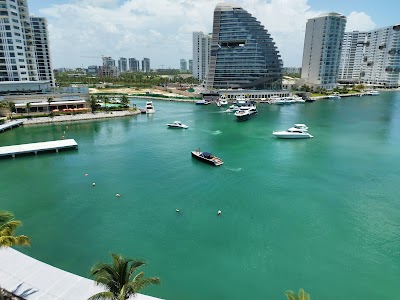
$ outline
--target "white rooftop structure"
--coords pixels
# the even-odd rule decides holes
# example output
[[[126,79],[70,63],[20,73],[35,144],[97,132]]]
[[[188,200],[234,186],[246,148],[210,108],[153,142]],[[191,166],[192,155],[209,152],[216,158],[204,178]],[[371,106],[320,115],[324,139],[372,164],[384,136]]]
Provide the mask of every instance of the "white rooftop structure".
[[[104,291],[101,287],[96,285],[94,281],[56,268],[30,257],[10,248],[4,248],[0,250],[0,279],[1,287],[28,300],[85,300],[97,293]],[[160,299],[140,294],[130,298],[136,300],[155,300]]]

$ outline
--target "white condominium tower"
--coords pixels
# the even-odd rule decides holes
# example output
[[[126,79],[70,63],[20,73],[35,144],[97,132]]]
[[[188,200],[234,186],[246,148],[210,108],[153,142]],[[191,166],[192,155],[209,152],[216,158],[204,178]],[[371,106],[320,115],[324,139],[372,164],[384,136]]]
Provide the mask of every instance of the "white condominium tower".
[[[55,85],[54,75],[51,61],[50,48],[49,37],[47,27],[47,19],[40,17],[31,17],[30,19],[34,34],[34,39],[36,59],[38,75],[38,79],[41,81],[50,81],[53,88]]]
[[[0,46],[0,81],[39,81],[35,52],[35,48],[34,33],[30,23],[29,12],[26,0],[0,0],[0,37],[1,41]]]
[[[335,88],[337,80],[342,46],[342,42],[346,23],[346,17],[337,13],[327,13],[315,18],[307,20],[303,54],[301,78],[309,85],[314,88],[319,87],[327,89]]]
[[[346,48],[342,54],[339,79],[344,82],[358,82],[373,85],[378,85],[391,88],[399,86],[400,82],[400,24],[382,28],[366,32],[350,32],[345,34],[345,43],[352,46]],[[354,52],[358,54],[354,56],[354,61],[352,58]]]
[[[209,58],[211,46],[211,34],[205,34],[202,32],[193,32],[193,60],[192,71],[193,77],[198,79],[203,80],[207,74],[208,70]]]

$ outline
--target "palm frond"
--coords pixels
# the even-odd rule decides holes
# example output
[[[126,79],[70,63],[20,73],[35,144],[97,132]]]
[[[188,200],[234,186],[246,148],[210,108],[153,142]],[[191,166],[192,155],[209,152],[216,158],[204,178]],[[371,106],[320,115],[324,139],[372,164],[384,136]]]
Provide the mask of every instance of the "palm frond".
[[[30,241],[28,237],[23,235],[19,235],[21,236],[0,236],[0,248],[3,247],[22,246],[28,246],[30,245]]]
[[[290,290],[291,291],[286,291],[285,294],[288,300],[297,300],[297,296],[295,292]]]
[[[114,295],[110,292],[102,292],[98,293],[88,298],[87,300],[102,300],[109,299],[113,300],[115,299]]]
[[[2,223],[0,221],[0,236],[5,235],[12,235],[17,228],[21,226],[22,226],[22,222],[21,222],[17,220],[10,220],[10,221]]]

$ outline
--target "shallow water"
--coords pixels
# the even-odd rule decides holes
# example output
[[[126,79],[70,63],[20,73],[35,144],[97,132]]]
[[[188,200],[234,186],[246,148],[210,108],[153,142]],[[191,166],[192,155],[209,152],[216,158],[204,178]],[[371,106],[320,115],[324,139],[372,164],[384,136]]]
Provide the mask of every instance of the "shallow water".
[[[26,126],[0,134],[0,146],[59,139],[64,135],[77,141],[80,149],[0,160],[1,209],[12,211],[25,225],[19,232],[31,236],[33,247],[19,250],[47,263],[83,276],[88,276],[90,268],[97,261],[108,261],[110,251],[145,259],[150,263],[144,270],[147,276],[160,276],[163,284],[145,290],[146,294],[168,299],[285,299],[283,291],[304,287],[315,299],[336,300],[338,290],[344,299],[395,299],[398,294],[396,287],[400,272],[400,201],[398,185],[400,181],[400,92],[382,92],[380,96],[355,97],[286,106],[258,104],[259,114],[247,122],[236,122],[234,116],[215,106],[197,106],[192,103],[153,101],[156,114],[97,121],[51,125]],[[314,138],[305,140],[281,140],[273,138],[272,131],[286,129],[295,123],[307,123]],[[191,158],[190,151],[199,147],[222,158],[226,164],[220,167],[212,167]],[[190,127],[186,130],[168,129],[166,124],[178,119]],[[143,108],[146,100],[132,100]]]

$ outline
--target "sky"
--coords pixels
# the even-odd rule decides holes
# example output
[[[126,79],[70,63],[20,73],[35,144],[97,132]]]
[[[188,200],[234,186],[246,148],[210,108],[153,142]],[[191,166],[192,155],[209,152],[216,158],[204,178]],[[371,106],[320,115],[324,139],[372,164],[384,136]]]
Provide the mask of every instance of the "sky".
[[[213,12],[217,4],[225,1],[217,0],[28,0],[29,13],[35,16],[46,17],[49,25],[50,45],[53,68],[75,68],[102,64],[101,56],[111,56],[117,61],[119,57],[134,58],[141,60],[145,57],[150,58],[152,69],[163,68],[178,68],[181,57],[187,60],[192,58],[192,35],[194,31],[212,32]],[[285,67],[301,67],[305,28],[307,19],[315,17],[325,12],[339,12],[347,17],[346,31],[358,30],[363,31],[384,27],[400,23],[397,0],[385,0],[381,6],[379,1],[365,0],[231,0],[225,3],[238,5],[253,15],[267,29],[278,48]]]

